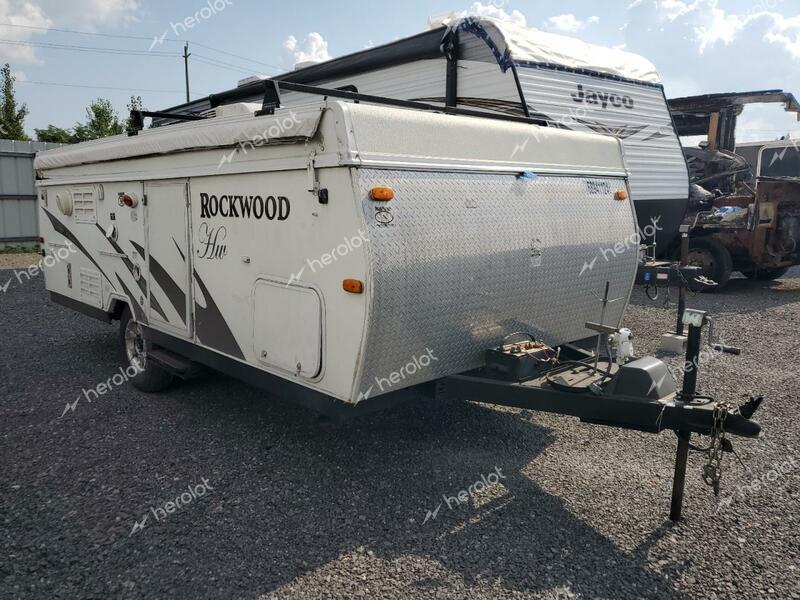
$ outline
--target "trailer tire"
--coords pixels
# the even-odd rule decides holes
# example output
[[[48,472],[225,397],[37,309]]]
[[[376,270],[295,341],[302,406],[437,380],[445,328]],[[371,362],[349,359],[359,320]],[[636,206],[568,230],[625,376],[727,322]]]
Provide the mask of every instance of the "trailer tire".
[[[689,260],[690,265],[702,267],[702,274],[716,282],[718,286],[713,286],[703,291],[712,292],[723,289],[728,283],[733,272],[733,261],[730,253],[726,247],[714,239],[706,237],[690,239]]]
[[[154,393],[166,390],[173,382],[175,377],[147,358],[147,352],[151,345],[144,337],[141,327],[133,318],[129,307],[125,306],[120,316],[120,337],[122,353],[126,366],[126,374],[130,370],[135,373],[130,378],[131,383],[139,390],[149,393]]]
[[[757,268],[750,270],[742,271],[742,274],[750,280],[768,281],[778,279],[784,276],[790,268],[786,267],[781,268]]]

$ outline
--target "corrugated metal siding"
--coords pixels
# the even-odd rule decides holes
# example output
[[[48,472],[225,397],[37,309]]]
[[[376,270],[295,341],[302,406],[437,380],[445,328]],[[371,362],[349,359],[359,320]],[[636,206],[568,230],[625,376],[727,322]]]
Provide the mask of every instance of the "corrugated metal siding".
[[[688,177],[686,163],[661,88],[614,81],[602,78],[519,65],[518,73],[526,100],[532,111],[545,114],[554,121],[576,130],[608,133],[622,139],[630,175],[630,184],[633,197],[638,200],[687,198],[688,194]],[[591,90],[628,97],[633,100],[633,108],[617,107],[608,103],[605,109],[600,105],[574,101],[572,94],[577,93],[579,84],[583,85],[585,91]]]
[[[61,146],[61,144],[38,142],[29,142],[0,139],[0,247],[20,245],[34,241],[38,235],[38,222],[36,212],[37,207],[33,159],[36,152]]]

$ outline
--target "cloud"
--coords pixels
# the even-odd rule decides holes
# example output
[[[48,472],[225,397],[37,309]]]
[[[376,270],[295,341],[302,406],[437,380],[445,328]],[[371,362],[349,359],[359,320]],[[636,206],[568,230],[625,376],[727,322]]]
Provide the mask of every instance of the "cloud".
[[[692,36],[697,44],[700,54],[719,43],[730,45],[747,30],[760,29],[760,35],[763,40],[783,47],[794,59],[800,59],[800,16],[786,17],[772,9],[779,6],[779,0],[764,0],[754,5],[745,13],[739,14],[727,11],[720,7],[720,0],[695,0],[691,3],[680,0],[655,0],[657,17],[661,22],[676,23],[692,23]],[[635,8],[646,4],[641,0],[637,0],[628,8]]]
[[[764,39],[769,42],[780,46],[791,55],[793,59],[800,60],[800,16],[789,18],[785,18],[780,15],[772,14],[770,16],[773,20],[773,25],[770,30],[765,33]]]
[[[48,34],[44,31],[24,28],[31,27],[47,28],[54,27],[66,27],[93,30],[100,25],[104,26],[125,25],[135,21],[140,4],[137,0],[0,0],[0,22],[26,27],[0,27],[0,37],[17,42],[26,42],[39,40]],[[4,44],[0,46],[0,61],[27,64],[42,64],[42,60],[38,55],[35,47],[23,45]]]
[[[745,91],[760,89],[784,89],[791,92],[800,92],[800,16],[781,14],[790,3],[777,0],[761,0],[738,12],[719,0],[637,0],[629,5],[624,36],[628,50],[644,56],[654,62],[663,78],[668,97],[709,93]],[[770,139],[790,131],[798,131],[794,115],[786,114],[780,105],[769,105],[764,107],[748,109],[740,121],[737,133],[744,139]]]
[[[0,0],[0,22],[29,27],[52,27],[52,22],[45,14],[41,7],[31,2],[20,2],[13,0]],[[24,63],[31,64],[42,63],[37,57],[33,47],[24,45],[0,44],[0,62]],[[0,37],[7,40],[18,42],[27,42],[35,35],[36,30],[19,27],[0,27]]]
[[[137,15],[141,7],[141,0],[25,0],[29,3],[38,4],[50,18],[59,25],[67,25],[73,27],[92,29],[98,26],[124,26],[138,21]]]
[[[600,19],[598,16],[591,16],[586,21],[582,21],[573,14],[561,14],[549,18],[546,22],[544,26],[549,29],[565,33],[576,33],[584,29],[589,25],[599,23]]]
[[[434,29],[452,22],[456,20],[470,16],[488,17],[508,22],[523,27],[527,27],[527,19],[524,14],[515,9],[508,13],[502,8],[494,4],[484,4],[481,2],[474,2],[469,9],[462,11],[453,11],[449,13],[432,17],[428,19],[429,28]]]
[[[293,54],[294,63],[310,62],[308,61],[319,62],[326,61],[332,58],[328,51],[328,43],[320,33],[312,32],[307,35],[302,44],[292,34],[284,41],[283,47]]]

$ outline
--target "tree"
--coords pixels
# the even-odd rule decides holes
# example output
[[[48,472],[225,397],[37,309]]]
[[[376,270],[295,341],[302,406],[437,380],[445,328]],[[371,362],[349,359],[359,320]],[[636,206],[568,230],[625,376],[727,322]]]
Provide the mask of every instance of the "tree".
[[[25,103],[18,107],[14,90],[14,85],[16,78],[12,75],[10,66],[7,62],[0,70],[0,85],[2,89],[0,92],[0,136],[10,139],[26,141],[30,139],[26,134],[24,130],[24,121],[29,111]]]
[[[73,129],[73,142],[78,142],[97,139],[114,135],[118,135],[123,133],[125,129],[111,103],[108,99],[99,98],[90,104],[86,111],[88,120],[85,124],[77,123]]]
[[[129,118],[122,122],[108,99],[98,98],[92,102],[86,110],[88,122],[82,123],[76,123],[72,129],[64,129],[51,124],[46,129],[34,129],[38,141],[61,143],[76,143],[124,133],[131,124]],[[142,106],[142,99],[138,96],[132,96],[128,106],[128,110],[140,110]]]
[[[126,124],[126,129],[129,131],[135,128],[135,125],[133,121],[130,116],[130,113],[135,110],[139,111],[143,110],[143,102],[141,96],[134,96],[132,95],[129,102],[127,106],[128,114],[129,115]]]
[[[62,144],[74,143],[73,133],[69,130],[60,128],[51,124],[45,129],[34,129],[37,141],[43,142],[64,143]]]

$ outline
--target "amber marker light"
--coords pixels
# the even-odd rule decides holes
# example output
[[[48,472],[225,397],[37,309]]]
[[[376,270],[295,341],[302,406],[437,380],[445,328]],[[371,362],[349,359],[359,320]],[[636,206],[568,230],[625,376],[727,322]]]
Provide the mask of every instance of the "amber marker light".
[[[623,190],[619,190],[615,192],[614,196],[615,200],[620,201],[624,201],[628,199],[628,195],[627,191]]]
[[[371,188],[370,195],[370,199],[373,201],[390,201],[394,199],[394,192],[392,188],[383,186]]]
[[[362,294],[364,290],[364,285],[362,281],[355,279],[344,279],[343,282],[343,290],[349,293],[356,294]]]

